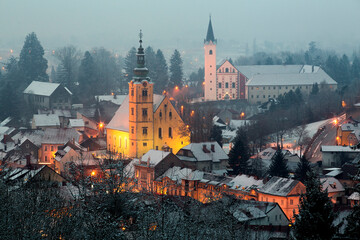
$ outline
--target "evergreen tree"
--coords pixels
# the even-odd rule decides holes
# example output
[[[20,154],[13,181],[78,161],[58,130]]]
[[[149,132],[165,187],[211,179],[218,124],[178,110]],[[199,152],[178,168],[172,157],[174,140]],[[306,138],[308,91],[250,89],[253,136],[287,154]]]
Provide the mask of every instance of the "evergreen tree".
[[[325,63],[325,67],[324,69],[327,74],[340,84],[342,84],[340,77],[341,77],[338,70],[339,68],[339,60],[337,56],[335,55],[329,55]]]
[[[48,61],[44,57],[44,50],[39,41],[34,31],[26,36],[25,42],[20,54],[19,64],[19,68],[24,78],[24,85],[25,87],[33,81],[48,81],[48,76],[46,72],[48,65]]]
[[[304,183],[307,179],[307,175],[310,173],[311,169],[310,163],[309,162],[306,158],[305,156],[302,156],[299,163],[298,162],[297,168],[295,172],[295,178],[300,181]]]
[[[360,78],[360,62],[359,58],[355,55],[354,59],[351,66],[351,77],[353,81],[355,80],[359,80]]]
[[[136,69],[137,63],[136,52],[136,48],[134,47],[132,47],[129,51],[127,55],[124,60],[124,64],[125,74],[126,72],[125,78],[128,82],[133,79],[134,74],[133,71],[135,67]]]
[[[170,81],[171,87],[173,87],[177,86],[180,88],[182,87],[183,71],[182,67],[183,61],[181,58],[180,52],[179,51],[175,49],[175,50],[170,60]]]
[[[215,141],[222,147],[223,144],[222,143],[223,138],[222,137],[222,132],[221,128],[215,125],[214,125],[211,130],[210,135],[211,140],[214,141]]]
[[[313,173],[309,175],[309,179],[305,182],[306,188],[306,193],[301,195],[300,202],[299,214],[295,215],[294,232],[294,236],[298,239],[306,239],[327,240],[332,238],[336,232],[336,228],[333,224],[335,217],[332,204],[328,196],[327,190],[322,191],[322,187],[319,179]]]
[[[346,220],[347,224],[345,230],[345,236],[350,238],[353,239],[360,239],[360,205],[358,204],[354,206],[350,214],[350,215],[347,216]],[[356,192],[360,192],[360,185],[358,185],[354,188]]]
[[[286,161],[282,152],[282,150],[278,145],[278,148],[275,154],[272,159],[272,161],[269,168],[269,174],[271,177],[276,176],[286,178],[289,176],[289,172]]]
[[[233,146],[230,151],[229,154],[229,165],[232,169],[232,174],[237,175],[240,173],[247,173],[248,171],[248,161],[250,157],[250,150],[248,146],[247,135],[247,134],[244,129],[240,128],[239,128],[237,132],[237,136],[235,138],[233,142]]]
[[[96,92],[97,87],[96,84],[96,78],[95,74],[96,68],[93,58],[89,51],[86,51],[80,65],[79,70],[78,80],[79,86],[79,95],[81,95],[81,98],[86,98],[86,99],[94,97]]]
[[[313,84],[312,89],[310,94],[313,95],[317,95],[319,92],[319,87],[317,82]]]
[[[164,56],[161,50],[159,48],[156,53],[156,59],[155,72],[155,76],[153,80],[155,82],[154,87],[155,94],[156,93],[161,94],[168,85],[169,78],[168,71],[168,67]]]
[[[152,81],[155,78],[156,74],[156,55],[152,47],[148,46],[145,50],[145,64],[149,71],[148,74],[148,78],[149,76]]]
[[[338,67],[340,82],[345,85],[349,84],[350,83],[351,75],[350,63],[348,58],[347,55],[344,54],[340,60],[339,63]]]
[[[52,82],[57,82],[56,79],[56,72],[54,66],[51,67],[50,80]]]
[[[265,65],[273,65],[274,63],[273,64],[273,60],[270,56],[268,57],[267,57],[265,61]]]

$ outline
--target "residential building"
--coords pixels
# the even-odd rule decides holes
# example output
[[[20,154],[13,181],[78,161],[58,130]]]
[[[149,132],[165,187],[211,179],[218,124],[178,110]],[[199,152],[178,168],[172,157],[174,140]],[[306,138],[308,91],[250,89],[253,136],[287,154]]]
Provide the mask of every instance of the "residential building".
[[[35,114],[33,115],[32,124],[32,129],[41,129],[43,130],[47,128],[60,128],[60,125],[59,116],[55,114]]]
[[[360,149],[353,149],[348,146],[327,146],[323,145],[322,147],[321,145],[322,163],[323,167],[341,167],[344,163],[349,162],[355,159],[360,152]]]
[[[65,87],[58,83],[42,82],[37,81],[33,81],[23,92],[24,96],[26,102],[33,105],[38,108],[43,109],[71,109],[71,100],[72,94],[69,89]]]

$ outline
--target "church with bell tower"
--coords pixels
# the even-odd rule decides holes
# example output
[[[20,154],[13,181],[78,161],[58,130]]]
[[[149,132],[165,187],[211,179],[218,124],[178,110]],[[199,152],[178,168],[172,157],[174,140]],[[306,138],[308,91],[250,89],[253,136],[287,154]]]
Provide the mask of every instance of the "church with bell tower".
[[[153,93],[154,84],[148,76],[148,70],[145,65],[145,58],[144,49],[142,45],[142,34],[140,30],[139,47],[137,53],[137,65],[134,69],[134,77],[129,83],[129,94],[125,99],[106,128],[107,132],[107,150],[112,153],[120,155],[123,158],[139,158],[151,149],[170,151],[174,153],[190,143],[190,134],[182,119],[166,95],[158,95]]]

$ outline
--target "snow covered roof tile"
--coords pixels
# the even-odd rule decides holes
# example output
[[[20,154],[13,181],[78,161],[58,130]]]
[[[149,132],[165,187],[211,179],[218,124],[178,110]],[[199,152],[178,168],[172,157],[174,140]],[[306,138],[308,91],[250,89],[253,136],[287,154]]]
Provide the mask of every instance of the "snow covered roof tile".
[[[34,114],[33,119],[33,120],[35,123],[36,127],[47,127],[51,126],[60,127],[60,123],[58,115],[54,114]]]
[[[191,159],[194,161],[207,161],[220,162],[221,160],[228,159],[227,155],[217,142],[204,142],[200,143],[192,143],[186,146],[179,150],[177,154],[181,160],[187,160],[183,157],[190,157],[182,154],[184,153],[180,150],[190,150],[192,153],[194,157]],[[215,151],[210,150],[213,144],[214,150]]]
[[[360,193],[358,192],[354,192],[347,198],[350,200],[355,200],[359,201],[360,199]]]
[[[278,177],[272,177],[264,186],[259,189],[259,193],[260,192],[272,195],[281,196],[287,196],[292,190],[299,182],[299,181],[291,179]]]
[[[108,101],[120,106],[123,102],[127,96],[128,95],[97,95],[99,96],[95,96],[95,99],[101,102],[102,101]]]
[[[159,150],[155,150],[151,149],[141,157],[141,163],[143,164],[147,164],[148,160],[150,165],[151,166],[155,166],[159,163],[166,157],[171,153]]]
[[[83,127],[85,126],[84,121],[83,119],[70,119],[69,122],[69,127]]]
[[[60,85],[59,83],[41,82],[37,81],[33,81],[24,91],[23,93],[38,95],[45,96],[50,96]]]
[[[322,185],[322,189],[323,191],[327,189],[328,192],[331,193],[336,192],[340,192],[345,191],[345,188],[343,186],[336,178],[332,177],[324,177],[320,179],[320,181]]]
[[[253,176],[242,175],[238,175],[228,183],[229,187],[232,189],[237,189],[245,191],[250,191],[251,189],[260,188],[265,184],[262,182],[264,181],[255,179]]]

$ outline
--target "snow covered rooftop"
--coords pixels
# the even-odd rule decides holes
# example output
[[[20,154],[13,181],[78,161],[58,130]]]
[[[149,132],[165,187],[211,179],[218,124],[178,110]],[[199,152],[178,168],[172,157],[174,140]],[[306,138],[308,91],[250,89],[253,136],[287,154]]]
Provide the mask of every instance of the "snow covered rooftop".
[[[52,94],[60,85],[59,83],[41,82],[37,81],[33,81],[24,91],[23,93],[30,94],[38,95],[43,96],[51,96]],[[72,93],[65,87],[64,87],[67,92],[72,95]]]
[[[149,161],[150,166],[155,166],[159,163],[166,157],[171,153],[159,150],[155,150],[151,149],[141,157],[141,164],[147,164]]]
[[[321,146],[321,152],[349,152],[360,153],[360,149],[352,149],[348,146]]]
[[[177,154],[180,160],[189,161],[207,161],[220,162],[221,160],[228,159],[227,155],[217,142],[203,142],[201,143],[192,143],[186,146],[179,150]],[[192,154],[191,155],[187,154],[186,156],[186,150],[191,152]]]
[[[273,74],[299,74],[301,70],[303,67],[303,65],[250,65],[244,66],[246,65],[242,66],[236,66],[237,69],[249,79],[253,77],[254,75]]]
[[[287,178],[276,177],[272,177],[264,186],[259,189],[259,193],[260,192],[272,195],[281,196],[287,196],[295,187],[299,182],[299,181]]]
[[[84,121],[83,119],[70,119],[69,122],[69,127],[83,127],[85,126]]]
[[[321,69],[318,72],[314,73],[305,74],[301,74],[297,73],[297,74],[292,73],[288,74],[263,74],[255,75],[251,78],[249,80],[246,84],[248,86],[265,86],[282,85],[286,86],[297,85],[312,85],[316,83],[320,84],[320,83],[324,82],[330,84],[337,85],[337,82],[334,80]]]
[[[108,101],[120,106],[128,95],[97,95],[99,96],[95,96],[95,99],[101,102],[102,101]]]
[[[330,193],[337,192],[341,192],[345,191],[345,188],[343,186],[336,178],[332,177],[323,177],[325,178],[321,178],[320,181],[322,185],[322,189],[323,191],[327,189],[328,192]]]
[[[197,170],[194,171],[188,168],[183,168],[177,166],[170,168],[162,175],[157,179],[163,179],[161,178],[167,177],[176,182],[179,184],[181,184],[181,180],[183,179],[190,180],[196,180],[198,181],[202,179],[204,175],[204,172]]]
[[[35,126],[38,127],[48,127],[52,126],[56,127],[60,127],[60,123],[58,115],[54,114],[34,114],[33,117],[33,123],[35,123]]]
[[[248,126],[254,123],[256,121],[252,120],[230,120],[230,121],[229,125],[231,129],[237,130],[240,127]]]
[[[228,186],[232,189],[236,189],[244,191],[249,191],[252,189],[256,189],[261,187],[264,185],[263,180],[258,180],[256,179],[252,176],[242,175],[238,175],[228,183]]]
[[[355,200],[359,201],[360,199],[360,193],[358,192],[353,192],[348,198],[348,200]]]

